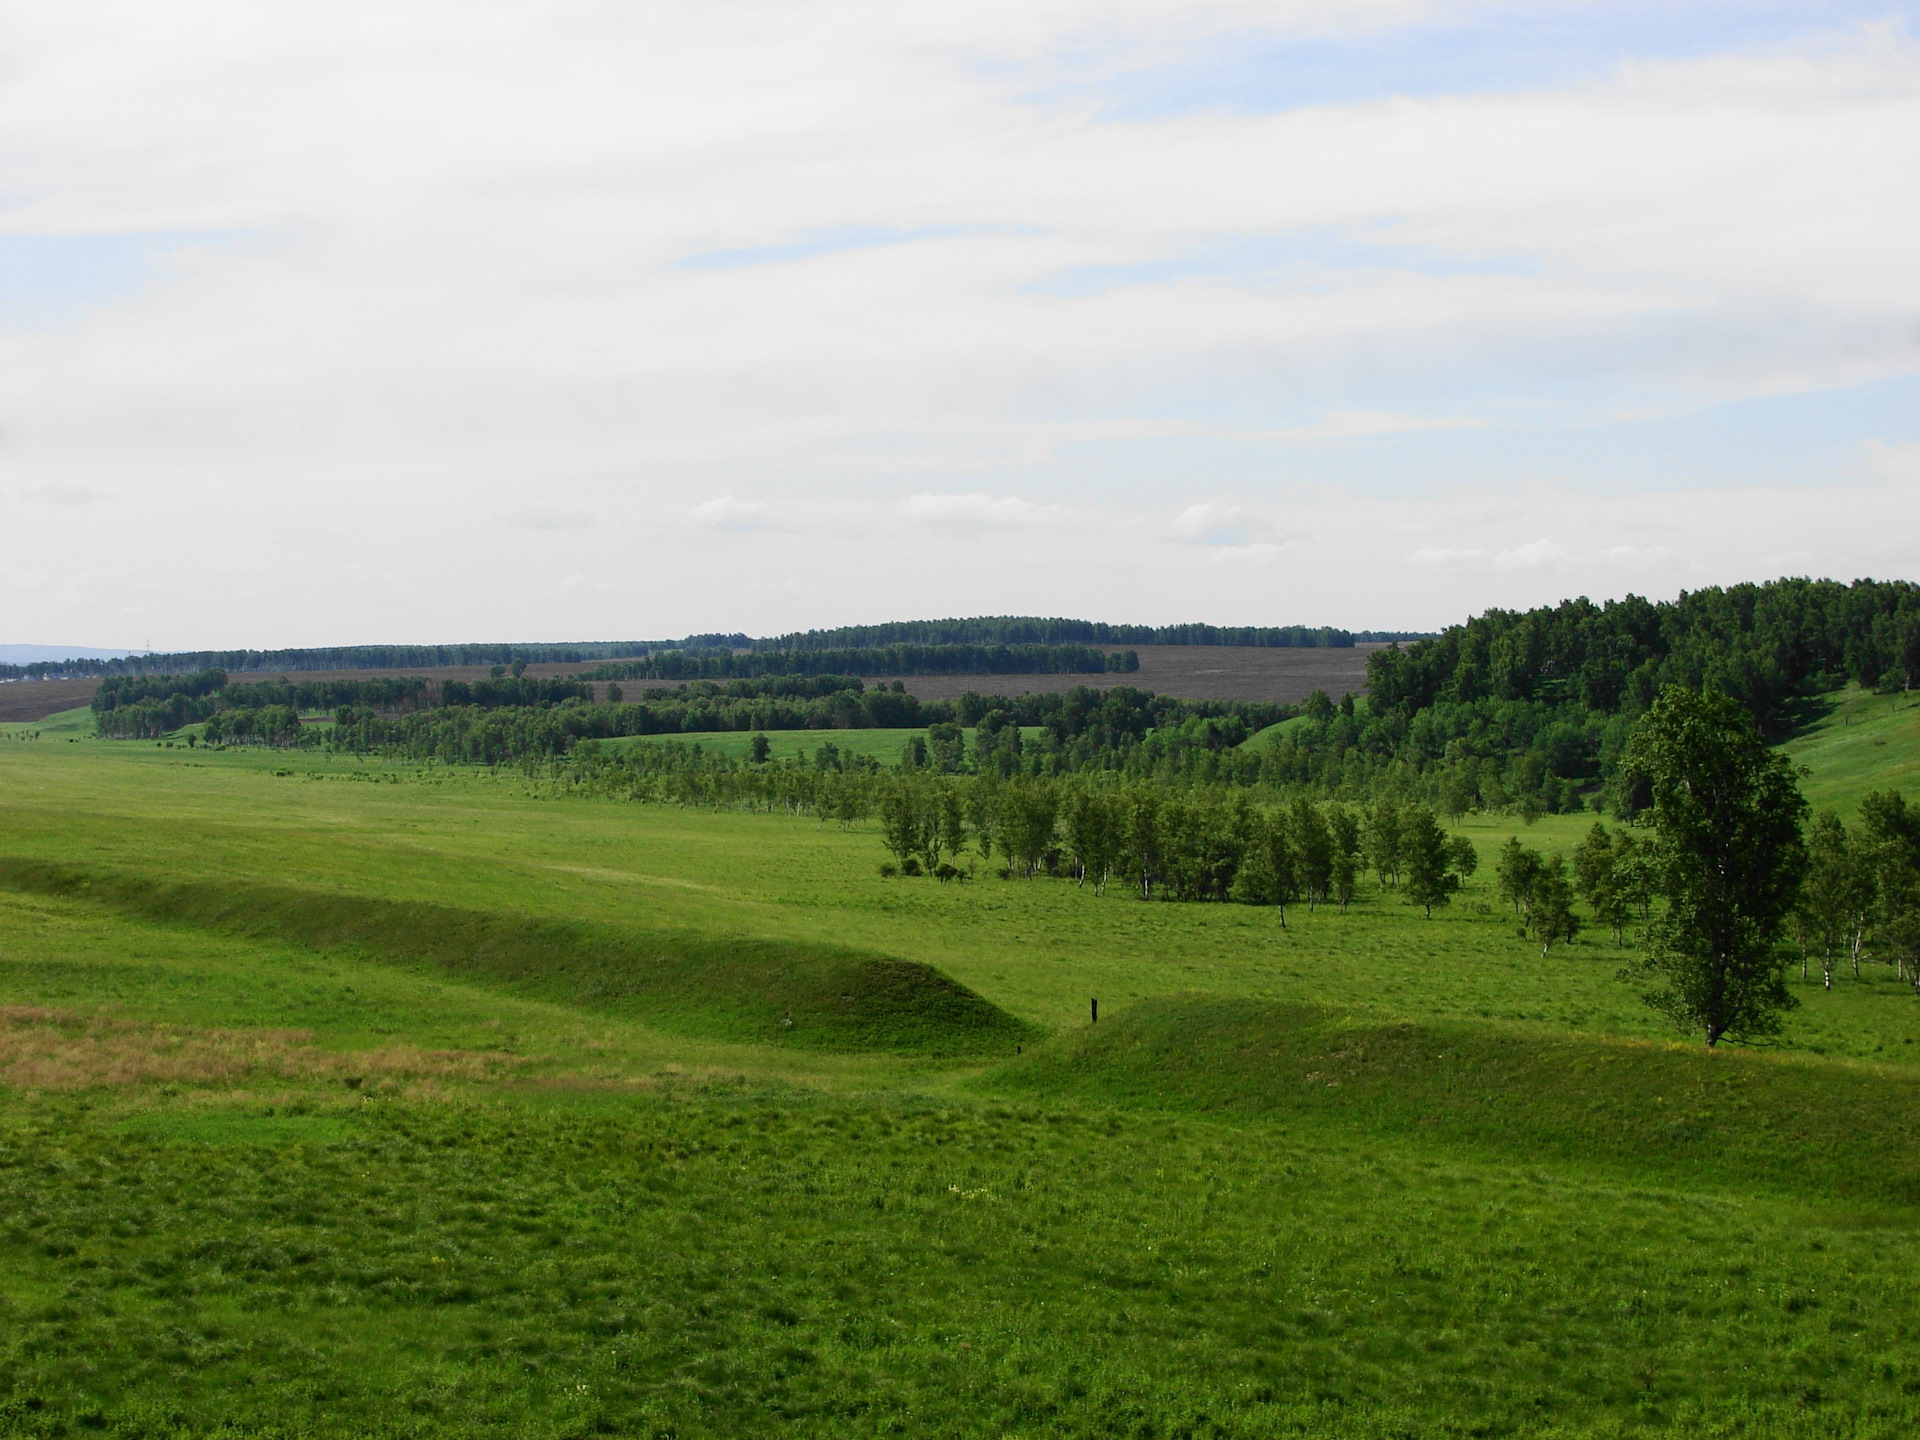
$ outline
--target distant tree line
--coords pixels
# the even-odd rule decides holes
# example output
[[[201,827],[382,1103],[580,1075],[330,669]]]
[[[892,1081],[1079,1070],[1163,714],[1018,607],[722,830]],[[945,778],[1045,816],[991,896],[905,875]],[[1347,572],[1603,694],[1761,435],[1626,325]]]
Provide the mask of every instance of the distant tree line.
[[[176,652],[139,655],[110,659],[79,659],[0,667],[0,679],[92,678],[98,676],[146,676],[194,674],[214,669],[234,673],[386,669],[423,669],[481,665],[580,664],[645,655],[675,642],[668,641],[553,644],[376,645],[287,649]]]
[[[1000,616],[886,623],[799,632],[751,642],[755,651],[794,652],[867,647],[973,645],[1091,645],[1114,646],[1167,645],[1211,646],[1226,645],[1287,648],[1310,647],[1350,647],[1357,641],[1421,639],[1421,632],[1354,632],[1328,627],[1288,626],[1266,627],[1223,627],[1197,623],[1165,626],[1121,625],[1062,618]]]
[[[1199,624],[1154,627],[1032,617],[981,617],[846,627],[757,639],[740,632],[695,634],[678,639],[559,643],[476,643],[433,645],[374,645],[153,653],[108,659],[78,658],[0,666],[0,679],[45,679],[129,675],[183,675],[217,668],[232,673],[441,668],[476,665],[577,664],[645,658],[666,651],[717,658],[738,651],[777,653],[929,647],[1054,648],[1074,646],[1237,645],[1272,647],[1349,647],[1359,642],[1420,639],[1421,632],[1349,631],[1326,627],[1221,627]],[[1014,662],[1007,669],[985,669],[957,660],[947,668],[907,669],[869,668],[828,661],[822,668],[871,675],[982,673],[1061,673],[1135,668],[1130,666]],[[721,678],[770,672],[740,670],[721,674],[668,671],[630,678]],[[810,665],[798,661],[774,663],[780,673],[809,673]]]
[[[729,695],[715,685],[696,683],[635,703],[568,703],[533,707],[445,706],[422,712],[384,716],[365,710],[341,709],[331,731],[318,731],[302,743],[449,763],[505,764],[563,756],[583,741],[647,735],[926,727],[928,736],[909,748],[910,764],[949,773],[1054,775],[1099,769],[1145,776],[1161,772],[1191,780],[1195,756],[1218,756],[1286,711],[1283,707],[1242,702],[1183,701],[1122,686],[1102,693],[1083,686],[1061,694],[991,697],[970,692],[954,700],[923,701],[898,689],[841,688],[819,696]],[[1247,751],[1240,764],[1257,780],[1259,757]],[[963,726],[977,727],[973,747],[958,744]],[[1041,729],[1038,736],[1023,736],[1022,727]]]
[[[237,740],[274,744],[288,743],[298,732],[298,714],[347,708],[373,713],[415,712],[443,706],[511,707],[550,706],[569,700],[592,700],[593,687],[579,681],[502,675],[487,680],[438,682],[419,677],[381,677],[365,680],[328,679],[267,681],[234,685],[225,671],[213,669],[189,676],[115,676],[102,681],[91,703],[98,733],[113,738],[157,738],[187,725],[206,721],[208,741]],[[241,713],[284,709],[297,723],[268,725],[238,718]]]
[[[705,650],[667,650],[631,662],[602,664],[584,674],[583,679],[611,681],[720,679],[818,674],[884,676],[1092,673],[1138,671],[1138,656],[1132,651],[1109,653],[1085,644],[899,644],[867,648],[816,648],[792,651],[759,649],[746,653]]]

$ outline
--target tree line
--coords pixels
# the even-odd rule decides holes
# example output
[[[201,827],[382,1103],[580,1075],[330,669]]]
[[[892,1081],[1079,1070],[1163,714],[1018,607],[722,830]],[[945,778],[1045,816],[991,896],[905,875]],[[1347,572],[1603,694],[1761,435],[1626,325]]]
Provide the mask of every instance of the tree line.
[[[1022,645],[1140,646],[1147,645],[1219,646],[1224,645],[1283,648],[1350,647],[1357,642],[1421,639],[1421,632],[1349,631],[1332,627],[1290,626],[1217,626],[1199,623],[1158,626],[1114,624],[1054,617],[985,616],[817,629],[753,641],[755,651],[798,652],[881,646]]]
[[[189,675],[215,669],[230,673],[282,672],[286,673],[381,669],[430,669],[482,665],[581,664],[639,656],[679,643],[671,641],[627,641],[554,644],[524,643],[486,643],[430,645],[370,645],[259,650],[231,650],[152,653],[109,659],[76,659],[0,667],[0,679],[35,679]]]
[[[883,843],[894,857],[882,873],[958,879],[971,844],[982,863],[1000,859],[1000,878],[1064,877],[1103,893],[1114,883],[1144,899],[1242,903],[1275,908],[1283,929],[1287,906],[1336,904],[1345,912],[1363,869],[1372,865],[1383,889],[1405,889],[1409,900],[1430,912],[1446,904],[1478,862],[1470,842],[1446,835],[1431,809],[1382,797],[1366,808],[1296,797],[1280,804],[1254,805],[1244,792],[1172,791],[1150,782],[988,778],[970,783],[908,774],[889,778],[877,791],[876,811]]]
[[[1110,652],[1080,644],[898,644],[867,648],[845,647],[735,652],[728,650],[666,650],[639,660],[602,664],[585,673],[583,678],[603,681],[724,679],[768,676],[843,675],[882,676],[1096,673],[1130,673],[1139,669],[1136,651]]]
[[[380,677],[369,679],[278,680],[235,684],[223,670],[209,669],[190,676],[115,676],[102,681],[91,703],[98,733],[113,738],[155,739],[191,723],[208,723],[207,740],[278,744],[294,743],[299,735],[299,712],[348,709],[368,713],[408,713],[435,707],[460,706],[488,708],[546,706],[593,698],[592,686],[577,681],[508,675],[503,672],[488,680],[435,682],[421,677]],[[239,713],[269,710],[284,710],[294,717],[293,725],[238,719]]]

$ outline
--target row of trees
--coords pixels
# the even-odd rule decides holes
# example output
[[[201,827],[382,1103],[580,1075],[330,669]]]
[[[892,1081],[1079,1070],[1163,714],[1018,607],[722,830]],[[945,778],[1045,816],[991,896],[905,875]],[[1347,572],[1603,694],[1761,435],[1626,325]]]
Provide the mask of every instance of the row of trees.
[[[1816,818],[1808,837],[1806,870],[1799,904],[1793,914],[1794,935],[1800,949],[1803,979],[1810,960],[1818,959],[1825,988],[1831,989],[1837,964],[1847,963],[1858,980],[1863,957],[1879,958],[1912,983],[1920,996],[1920,806],[1909,805],[1897,792],[1872,792],[1864,798],[1858,823],[1851,831],[1832,811]]]
[[[1274,906],[1283,929],[1288,905],[1350,904],[1361,870],[1370,864],[1384,888],[1403,888],[1428,914],[1447,903],[1477,862],[1471,843],[1447,836],[1430,809],[1382,798],[1366,809],[1298,797],[1287,803],[1258,807],[1242,792],[1169,791],[1151,783],[1023,778],[966,782],[911,775],[890,777],[879,792],[877,806],[883,843],[896,859],[889,871],[954,879],[970,842],[987,862],[998,854],[1007,877],[1067,876],[1102,893],[1115,882],[1145,898]]]
[[[1121,625],[1062,618],[999,616],[888,623],[799,632],[752,642],[756,651],[796,654],[802,652],[864,647],[989,645],[1004,646],[1055,646],[1226,645],[1291,648],[1306,647],[1350,647],[1358,640],[1396,640],[1421,638],[1412,632],[1351,632],[1330,627],[1289,626],[1221,627],[1197,623],[1165,626]]]

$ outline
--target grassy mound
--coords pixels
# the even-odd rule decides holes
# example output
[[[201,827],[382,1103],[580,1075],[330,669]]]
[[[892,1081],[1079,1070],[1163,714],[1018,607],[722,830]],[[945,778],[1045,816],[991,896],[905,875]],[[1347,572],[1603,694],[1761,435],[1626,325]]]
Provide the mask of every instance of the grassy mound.
[[[1380,1136],[1417,1136],[1507,1157],[1620,1163],[1638,1177],[1693,1183],[1736,1181],[1799,1192],[1905,1204],[1920,1203],[1920,1078],[1906,1071],[1844,1063],[1791,1061],[1765,1054],[1580,1036],[1542,1035],[1473,1024],[1355,1022],[1312,1006],[1177,996],[1143,1003],[996,1071],[984,1082],[999,1091],[1074,1096],[1093,1103],[1280,1116],[1335,1124]]]
[[[1033,1029],[931,966],[866,952],[796,941],[680,930],[647,930],[474,911],[445,906],[250,883],[163,882],[143,875],[0,858],[0,887],[99,903],[145,919],[324,949],[346,946],[378,960],[434,967],[452,976],[523,996],[629,1015],[666,1028],[709,1038],[783,1043],[824,1050],[960,1055],[1009,1051]]]
[[[1911,694],[1877,694],[1853,686],[1824,696],[1812,707],[1819,712],[1809,725],[1782,748],[1795,763],[1808,769],[1801,788],[1816,808],[1836,808],[1851,822],[1865,794],[1873,790],[1899,790],[1911,793],[1920,781],[1920,705]]]

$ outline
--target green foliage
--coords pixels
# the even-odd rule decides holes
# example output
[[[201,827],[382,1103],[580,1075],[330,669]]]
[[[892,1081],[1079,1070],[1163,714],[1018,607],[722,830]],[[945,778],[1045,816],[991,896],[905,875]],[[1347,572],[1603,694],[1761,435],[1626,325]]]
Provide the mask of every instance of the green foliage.
[[[1826,810],[1817,817],[1808,837],[1808,868],[1793,921],[1803,957],[1802,974],[1804,979],[1806,958],[1816,953],[1820,956],[1823,988],[1831,990],[1836,960],[1843,955],[1851,956],[1854,974],[1858,978],[1860,957],[1874,920],[1879,893],[1877,860],[1872,843],[1866,837],[1849,833],[1837,814]],[[1877,795],[1869,813],[1881,810]]]
[[[1711,690],[1698,694],[1675,685],[1665,690],[1635,735],[1622,766],[1629,779],[1646,785],[1655,837],[1648,856],[1655,889],[1666,903],[1648,925],[1646,953],[1630,970],[1655,985],[1644,997],[1683,1030],[1701,1033],[1710,1048],[1726,1035],[1744,1039],[1778,1033],[1780,1012],[1795,1003],[1782,981],[1781,931],[1797,900],[1807,858],[1800,828],[1807,809],[1789,762],[1763,745],[1751,719],[1736,701]]]
[[[1412,903],[1420,905],[1429,919],[1435,906],[1447,906],[1462,881],[1455,868],[1457,861],[1445,833],[1431,812],[1419,807],[1411,807],[1404,812],[1400,840],[1401,854],[1405,870],[1407,896]]]
[[[1873,928],[1877,941],[1890,952],[1902,969],[1912,971],[1916,993],[1920,993],[1920,807],[1911,806],[1896,792],[1875,792],[1867,794],[1861,806],[1861,828],[1864,851],[1873,873]]]

